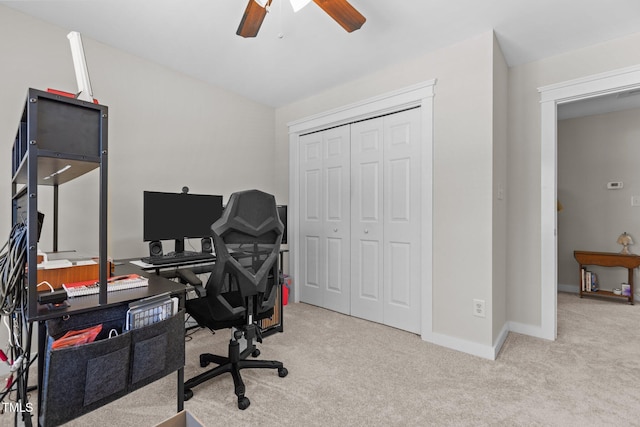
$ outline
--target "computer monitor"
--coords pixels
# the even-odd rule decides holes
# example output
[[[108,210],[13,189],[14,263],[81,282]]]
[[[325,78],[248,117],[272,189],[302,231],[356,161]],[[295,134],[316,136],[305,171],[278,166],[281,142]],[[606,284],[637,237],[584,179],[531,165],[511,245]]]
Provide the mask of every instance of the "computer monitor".
[[[208,195],[181,193],[172,193],[148,191],[143,192],[143,241],[175,240],[175,252],[184,252],[184,238],[202,238],[211,236],[211,225],[223,214],[222,195]]]

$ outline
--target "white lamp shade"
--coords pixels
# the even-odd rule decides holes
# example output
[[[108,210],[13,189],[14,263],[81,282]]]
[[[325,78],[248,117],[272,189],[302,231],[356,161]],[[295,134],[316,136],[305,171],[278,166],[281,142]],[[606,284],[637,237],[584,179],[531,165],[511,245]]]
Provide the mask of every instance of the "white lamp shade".
[[[296,12],[297,12],[307,5],[311,0],[290,0],[291,5],[295,13]]]

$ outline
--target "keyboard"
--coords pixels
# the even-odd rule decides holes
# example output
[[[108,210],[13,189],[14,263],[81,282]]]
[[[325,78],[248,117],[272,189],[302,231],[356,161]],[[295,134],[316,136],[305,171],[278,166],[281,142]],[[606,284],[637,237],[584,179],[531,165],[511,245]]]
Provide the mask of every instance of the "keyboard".
[[[107,282],[107,291],[109,292],[132,289],[135,288],[148,286],[148,278],[140,276],[136,274],[130,274],[130,275],[111,277]],[[89,281],[85,281],[65,284],[62,285],[69,297],[76,297],[88,295],[98,294],[100,289],[99,282],[93,280]]]
[[[189,252],[185,251],[185,252],[165,254],[167,255],[147,257],[141,258],[141,261],[149,264],[156,265],[177,264],[185,262],[200,261],[207,261],[214,260],[213,254],[205,252]]]

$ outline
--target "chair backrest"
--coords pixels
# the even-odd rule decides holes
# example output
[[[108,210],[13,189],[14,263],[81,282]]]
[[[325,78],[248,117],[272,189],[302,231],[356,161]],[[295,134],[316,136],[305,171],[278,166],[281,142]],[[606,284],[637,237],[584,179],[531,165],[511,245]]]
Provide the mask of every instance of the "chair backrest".
[[[223,292],[238,291],[244,300],[255,295],[253,313],[246,314],[258,314],[273,308],[276,297],[276,281],[278,280],[277,263],[284,227],[279,218],[274,196],[258,190],[248,190],[232,194],[222,215],[212,226],[213,241],[216,255],[216,264],[207,286],[207,297],[216,298],[225,305],[229,301],[222,296]]]

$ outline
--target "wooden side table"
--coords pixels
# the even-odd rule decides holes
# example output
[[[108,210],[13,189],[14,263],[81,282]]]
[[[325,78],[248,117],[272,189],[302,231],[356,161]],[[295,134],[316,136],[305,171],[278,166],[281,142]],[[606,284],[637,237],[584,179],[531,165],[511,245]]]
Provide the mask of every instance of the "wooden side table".
[[[595,292],[584,292],[580,286],[580,297],[587,296],[591,296],[611,298],[620,300],[627,299],[630,304],[634,305],[634,279],[633,275],[634,269],[640,266],[640,255],[629,255],[617,253],[581,251],[574,251],[574,256],[580,265],[579,267],[581,281],[582,279],[582,270],[585,265],[593,265],[607,267],[620,267],[628,269],[628,283],[630,287],[630,296],[621,295],[617,295],[610,291],[603,290],[599,290]]]

